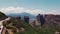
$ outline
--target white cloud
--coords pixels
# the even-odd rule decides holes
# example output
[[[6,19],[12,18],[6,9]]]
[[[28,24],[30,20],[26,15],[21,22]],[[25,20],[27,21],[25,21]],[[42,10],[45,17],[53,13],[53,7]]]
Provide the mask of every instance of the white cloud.
[[[8,8],[4,8],[0,9],[1,12],[8,13],[18,13],[24,11],[26,9],[19,7],[6,7]]]
[[[4,8],[0,8],[0,11],[6,14],[13,13],[19,13],[26,12],[34,15],[41,14],[60,14],[60,12],[58,12],[55,10],[44,11],[39,9],[29,10],[26,9],[21,7],[8,7]]]
[[[27,10],[27,13],[38,15],[36,14],[42,14],[44,12],[41,10],[36,9],[34,10]]]
[[[56,10],[51,10],[43,12],[46,14],[52,14],[57,15],[55,14],[60,15],[60,12]]]
[[[4,8],[0,9],[0,11],[7,14],[8,12],[8,14],[11,13],[19,13],[24,12],[37,15],[38,14],[42,11],[37,9],[33,10],[28,10],[24,8],[20,7],[6,7],[8,8]]]

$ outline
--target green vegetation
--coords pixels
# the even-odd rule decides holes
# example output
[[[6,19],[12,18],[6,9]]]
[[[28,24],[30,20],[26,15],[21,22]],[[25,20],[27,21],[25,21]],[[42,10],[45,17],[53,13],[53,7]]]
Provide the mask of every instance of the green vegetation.
[[[33,27],[32,26],[24,21],[21,20],[21,21],[20,20],[16,21],[16,19],[12,18],[9,21],[5,23],[3,22],[3,26],[5,26],[7,29],[12,29],[12,31],[14,34],[55,34],[55,31],[57,31],[60,32],[60,27],[58,26],[58,24],[53,23],[53,25],[51,26],[48,29],[44,26],[40,29],[36,27]],[[5,18],[6,16],[5,14],[3,14],[0,12],[0,14],[1,15],[0,18]],[[12,23],[12,25],[10,25],[15,27],[10,27],[10,26],[8,26],[10,23]],[[21,27],[24,28],[24,31],[22,31],[20,30]],[[6,30],[6,32],[4,33],[9,34],[8,31]],[[16,28],[19,30],[19,32],[17,32]],[[4,15],[4,16],[3,15]],[[35,26],[36,26],[36,25]]]
[[[12,28],[8,26],[6,26],[6,28],[11,29],[13,30],[11,31],[15,34],[54,34],[56,30],[57,31],[60,32],[60,27],[56,24],[55,23],[47,29],[46,28],[44,25],[41,29],[40,29],[36,27],[33,27],[27,23],[23,21],[19,22],[21,21],[15,21],[14,18],[11,18],[10,20],[13,26],[15,26],[16,28],[13,28]],[[21,26],[22,27],[25,29],[22,33],[20,30]],[[16,31],[16,29],[17,28],[19,29],[19,32]]]
[[[15,32],[15,34],[17,33],[21,34],[19,33],[24,34],[40,34],[40,33],[39,29],[35,28],[34,28],[30,25],[27,23],[23,21],[19,22],[14,21],[16,20],[11,19],[13,26],[15,26],[19,29],[21,27],[22,27],[26,30],[23,32]]]
[[[14,27],[6,26],[7,29],[12,29]]]
[[[0,12],[0,19],[5,19],[7,17],[4,13]]]
[[[5,34],[9,34],[7,30],[6,29]]]
[[[57,24],[53,24],[52,26],[47,29],[46,28],[44,25],[41,29],[34,27],[33,27],[27,23],[23,21],[19,22],[17,22],[13,19],[11,19],[12,22],[14,26],[16,26],[18,28],[22,27],[26,30],[23,32],[15,32],[15,34],[18,34],[16,33],[21,34],[54,34],[56,30],[57,31],[60,32],[60,29]]]
[[[15,28],[12,28],[12,32],[15,33],[17,32]]]

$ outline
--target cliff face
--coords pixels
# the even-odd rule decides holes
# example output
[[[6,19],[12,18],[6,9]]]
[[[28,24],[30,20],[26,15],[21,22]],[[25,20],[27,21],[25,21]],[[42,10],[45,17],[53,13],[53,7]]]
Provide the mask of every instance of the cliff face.
[[[44,17],[45,21],[45,25],[48,26],[55,24],[54,23],[59,25],[60,27],[60,15],[45,15],[45,19]]]
[[[50,14],[46,14],[43,18],[42,16],[44,15],[40,16],[42,15],[37,15],[35,22],[32,20],[33,22],[31,24],[35,23],[35,25],[41,27],[41,25],[43,25],[47,27],[50,27],[56,24],[56,25],[60,26],[60,15],[56,15]],[[30,20],[30,22],[31,22],[31,21]]]

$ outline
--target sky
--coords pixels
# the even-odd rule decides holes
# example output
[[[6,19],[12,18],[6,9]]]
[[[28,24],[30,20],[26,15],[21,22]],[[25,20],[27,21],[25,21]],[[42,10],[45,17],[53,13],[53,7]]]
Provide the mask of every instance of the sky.
[[[26,12],[34,15],[41,14],[60,14],[60,0],[0,0],[0,11],[6,14],[15,13],[21,13]]]

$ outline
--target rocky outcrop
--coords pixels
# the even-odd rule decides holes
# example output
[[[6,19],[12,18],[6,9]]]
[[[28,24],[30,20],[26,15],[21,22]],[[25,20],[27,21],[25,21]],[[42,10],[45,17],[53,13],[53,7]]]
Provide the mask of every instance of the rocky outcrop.
[[[45,20],[44,24],[45,22],[45,25],[49,27],[49,26],[54,24],[54,23],[59,25],[60,27],[60,15],[56,15],[48,14],[50,15],[45,15],[44,20]]]

